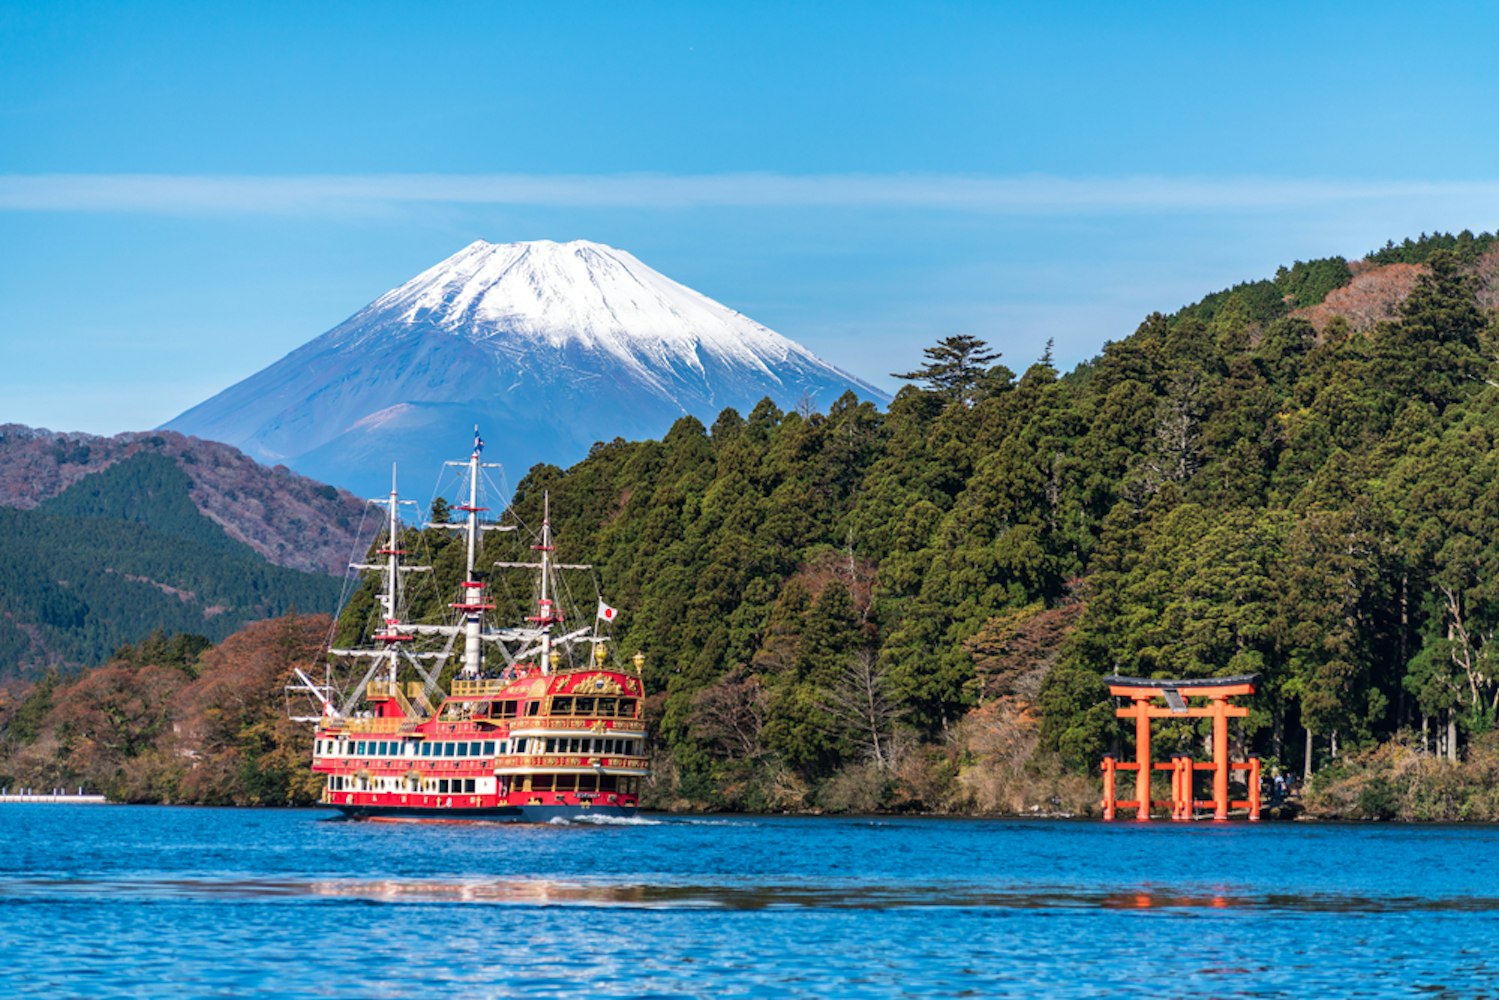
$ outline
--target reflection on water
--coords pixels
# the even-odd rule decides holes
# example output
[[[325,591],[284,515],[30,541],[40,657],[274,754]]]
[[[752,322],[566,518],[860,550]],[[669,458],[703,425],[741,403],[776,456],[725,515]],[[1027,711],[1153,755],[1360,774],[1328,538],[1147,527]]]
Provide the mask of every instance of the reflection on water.
[[[413,879],[71,879],[0,879],[0,901],[55,896],[229,899],[264,899],[280,897],[322,897],[381,902],[464,903],[521,906],[559,906],[757,910],[781,908],[820,910],[961,909],[1021,910],[1094,909],[1111,910],[1186,909],[1274,911],[1329,914],[1449,912],[1478,913],[1499,912],[1499,896],[1371,896],[1330,893],[1256,893],[1248,891],[1186,892],[1155,888],[1122,891],[1066,887],[979,888],[965,885],[795,884],[649,884],[526,879],[457,882]]]

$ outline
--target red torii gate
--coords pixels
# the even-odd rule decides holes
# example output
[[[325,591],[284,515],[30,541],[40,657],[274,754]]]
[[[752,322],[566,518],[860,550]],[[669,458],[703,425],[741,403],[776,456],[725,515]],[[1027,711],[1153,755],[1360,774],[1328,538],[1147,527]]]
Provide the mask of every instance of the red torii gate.
[[[1250,821],[1260,819],[1260,759],[1250,758],[1241,764],[1228,761],[1227,719],[1247,717],[1249,709],[1228,703],[1232,697],[1254,694],[1258,675],[1190,680],[1159,680],[1118,677],[1106,678],[1112,696],[1131,699],[1131,706],[1116,709],[1116,717],[1136,720],[1136,762],[1117,762],[1112,755],[1105,756],[1102,766],[1104,778],[1103,817],[1114,820],[1117,808],[1135,808],[1138,820],[1149,820],[1152,806],[1170,806],[1172,820],[1192,820],[1196,808],[1212,806],[1214,819],[1227,820],[1230,809],[1246,808]],[[1169,764],[1151,762],[1151,719],[1176,717],[1213,719],[1213,762],[1197,762],[1187,755],[1175,755]],[[1172,772],[1171,800],[1150,800],[1151,776],[1156,769]],[[1230,770],[1248,771],[1248,799],[1230,801],[1227,789]],[[1136,799],[1119,801],[1116,794],[1117,771],[1136,771]],[[1194,799],[1194,775],[1203,769],[1213,773],[1213,796],[1211,800]],[[1206,704],[1190,705],[1192,698],[1206,699]]]

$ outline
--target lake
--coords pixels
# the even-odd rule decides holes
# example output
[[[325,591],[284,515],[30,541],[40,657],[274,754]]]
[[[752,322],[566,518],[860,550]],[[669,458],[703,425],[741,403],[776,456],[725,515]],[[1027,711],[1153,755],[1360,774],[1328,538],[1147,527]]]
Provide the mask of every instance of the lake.
[[[9,804],[0,808],[0,996],[393,998],[570,997],[1410,996],[1499,996],[1499,828],[1445,826],[1127,823],[867,818],[647,817],[632,822],[535,826],[370,824],[335,820],[327,811]]]

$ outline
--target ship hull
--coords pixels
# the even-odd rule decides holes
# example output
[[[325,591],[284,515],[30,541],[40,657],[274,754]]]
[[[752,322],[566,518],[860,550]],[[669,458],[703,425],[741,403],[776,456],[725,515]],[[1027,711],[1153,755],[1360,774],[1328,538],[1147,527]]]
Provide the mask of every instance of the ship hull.
[[[597,817],[627,819],[638,814],[634,806],[591,806],[567,805],[478,807],[462,809],[427,807],[367,805],[334,805],[345,818],[355,820],[443,822],[485,822],[546,823],[556,820],[568,821]]]

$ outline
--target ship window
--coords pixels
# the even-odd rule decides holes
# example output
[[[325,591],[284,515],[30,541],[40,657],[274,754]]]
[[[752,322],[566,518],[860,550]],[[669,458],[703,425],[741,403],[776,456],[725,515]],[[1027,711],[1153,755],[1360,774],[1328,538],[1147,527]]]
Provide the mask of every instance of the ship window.
[[[518,704],[516,700],[508,700],[497,703],[498,712],[498,716],[502,718],[511,718],[516,716]]]
[[[581,792],[589,792],[597,790],[597,783],[595,775],[578,775],[577,789]]]
[[[573,713],[573,709],[574,699],[570,697],[555,697],[552,699],[550,715],[569,715]]]
[[[449,779],[439,779],[438,784],[438,790],[439,794],[446,794],[449,789]]]
[[[597,701],[597,714],[601,716],[611,716],[615,714],[616,708],[616,699],[611,697],[607,698],[600,697]]]
[[[473,793],[475,790],[475,779],[465,779],[463,783],[465,793]]]
[[[365,741],[356,741],[356,754],[359,756],[364,756],[366,745]]]
[[[532,701],[527,705],[526,716],[535,716],[539,713],[540,705],[540,701]]]
[[[625,717],[634,717],[636,708],[636,700],[632,698],[621,698],[618,702],[618,708],[617,715]]]
[[[493,756],[496,752],[496,742],[492,741],[486,741],[484,744],[484,754],[487,756]]]
[[[576,697],[574,700],[574,714],[579,715],[590,715],[594,713],[595,709],[595,699],[591,697]]]
[[[575,786],[574,784],[576,776],[572,775],[555,775],[554,791],[565,792],[573,791]]]

